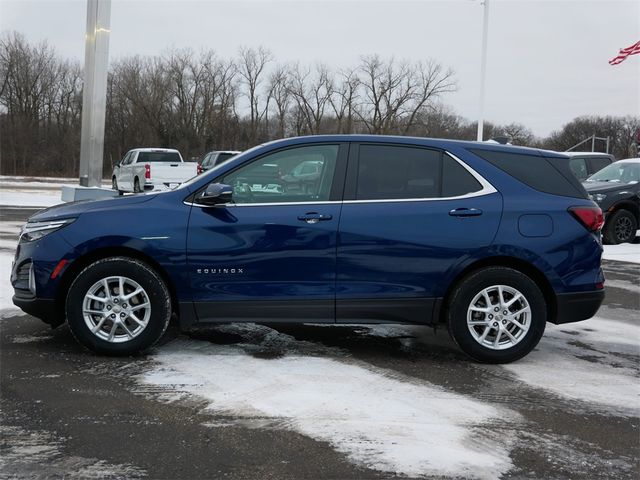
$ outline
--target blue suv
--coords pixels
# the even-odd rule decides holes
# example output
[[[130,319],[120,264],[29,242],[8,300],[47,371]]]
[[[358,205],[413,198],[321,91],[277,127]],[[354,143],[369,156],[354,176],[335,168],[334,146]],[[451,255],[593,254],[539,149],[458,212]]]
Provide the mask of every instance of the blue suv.
[[[15,305],[55,327],[66,321],[80,343],[100,354],[127,355],[146,350],[161,338],[173,314],[184,330],[215,322],[400,323],[446,325],[453,339],[466,354],[479,361],[497,363],[514,361],[530,352],[541,338],[547,321],[558,324],[588,319],[595,314],[604,297],[604,277],[600,266],[602,214],[570,171],[568,157],[552,152],[482,143],[385,136],[341,135],[293,138],[265,144],[245,152],[172,191],[57,206],[34,214],[22,230],[12,272]],[[286,179],[302,164],[317,166],[318,174],[303,187]]]

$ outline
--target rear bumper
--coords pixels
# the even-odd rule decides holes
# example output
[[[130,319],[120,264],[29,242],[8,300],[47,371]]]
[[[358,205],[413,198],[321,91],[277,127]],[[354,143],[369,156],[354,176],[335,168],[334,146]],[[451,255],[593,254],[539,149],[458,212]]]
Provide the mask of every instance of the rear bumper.
[[[555,320],[551,320],[551,323],[558,324],[570,323],[588,319],[594,316],[597,312],[605,297],[605,289],[595,291],[561,294],[556,295],[557,305],[557,314]]]

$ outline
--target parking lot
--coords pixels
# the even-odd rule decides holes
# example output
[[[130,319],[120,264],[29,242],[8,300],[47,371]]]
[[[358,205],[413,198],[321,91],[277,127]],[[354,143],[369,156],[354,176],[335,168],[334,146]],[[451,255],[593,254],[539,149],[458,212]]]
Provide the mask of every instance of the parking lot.
[[[238,323],[180,335],[173,326],[161,344],[144,357],[119,359],[95,356],[77,345],[66,325],[55,330],[10,306],[4,277],[1,329],[1,476],[87,478],[431,478],[636,478],[638,472],[640,321],[640,265],[606,260],[607,298],[596,319],[562,326],[550,325],[535,352],[513,365],[495,366],[476,364],[461,355],[444,330],[407,326],[269,326]],[[18,227],[33,209],[4,207],[0,235],[3,258],[10,257]]]

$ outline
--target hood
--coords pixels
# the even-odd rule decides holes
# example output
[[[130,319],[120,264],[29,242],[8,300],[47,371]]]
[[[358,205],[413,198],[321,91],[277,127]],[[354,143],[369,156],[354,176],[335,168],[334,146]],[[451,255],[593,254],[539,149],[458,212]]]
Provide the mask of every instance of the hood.
[[[611,192],[619,190],[627,189],[630,187],[630,183],[614,182],[582,182],[583,186],[588,193],[604,193]]]
[[[28,222],[35,222],[77,217],[85,212],[108,209],[112,209],[127,208],[128,206],[147,202],[158,196],[155,194],[147,194],[145,195],[136,195],[110,198],[101,200],[86,200],[66,203],[58,205],[42,210],[28,218]]]

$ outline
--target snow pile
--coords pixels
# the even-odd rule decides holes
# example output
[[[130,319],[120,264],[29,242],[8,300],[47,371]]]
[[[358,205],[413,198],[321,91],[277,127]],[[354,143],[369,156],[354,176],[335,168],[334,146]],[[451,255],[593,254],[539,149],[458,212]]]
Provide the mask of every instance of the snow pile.
[[[512,468],[509,452],[510,439],[508,435],[497,438],[484,429],[483,425],[491,425],[491,429],[514,418],[515,414],[443,389],[434,385],[362,363],[318,356],[289,355],[271,359],[257,358],[247,353],[240,345],[226,346],[200,341],[176,341],[164,347],[153,357],[158,366],[140,379],[144,384],[168,390],[172,399],[180,398],[182,393],[196,395],[208,402],[208,410],[244,420],[255,419],[257,427],[287,428],[321,441],[326,441],[353,461],[369,468],[411,476],[427,475],[493,479]],[[281,342],[289,342],[294,352],[299,342],[288,336],[275,332]],[[251,326],[257,330],[268,327]]]

